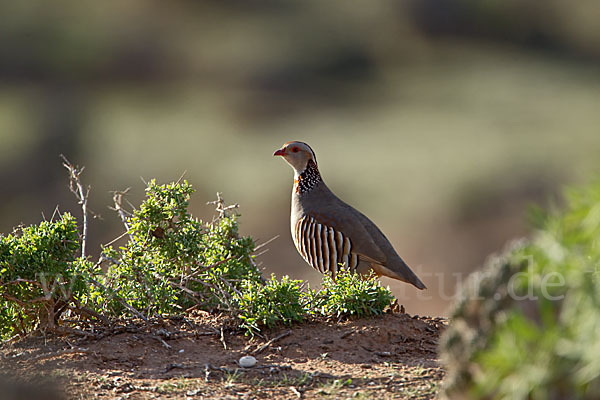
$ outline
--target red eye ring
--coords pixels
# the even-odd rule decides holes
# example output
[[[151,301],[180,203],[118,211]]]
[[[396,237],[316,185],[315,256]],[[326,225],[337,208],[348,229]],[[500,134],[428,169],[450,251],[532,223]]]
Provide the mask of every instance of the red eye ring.
[[[291,150],[292,152],[297,153],[299,150],[299,148],[297,147],[293,147]]]

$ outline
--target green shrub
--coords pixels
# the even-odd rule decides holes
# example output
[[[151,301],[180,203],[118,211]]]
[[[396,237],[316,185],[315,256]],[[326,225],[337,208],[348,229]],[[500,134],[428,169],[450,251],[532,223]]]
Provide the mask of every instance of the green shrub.
[[[210,224],[204,224],[188,213],[189,198],[194,189],[187,182],[159,185],[153,180],[148,185],[144,202],[126,219],[130,240],[118,249],[104,248],[103,257],[111,263],[108,272],[101,280],[104,287],[111,289],[107,297],[99,296],[94,299],[99,310],[108,309],[116,315],[123,310],[123,303],[117,299],[123,299],[146,316],[177,313],[194,305],[200,305],[205,309],[221,309],[227,311],[234,311],[232,302],[246,280],[260,282],[260,274],[252,259],[254,244],[250,237],[240,237],[238,231],[237,216],[224,214]]]
[[[547,214],[537,211],[534,218],[539,231],[531,241],[519,243],[509,248],[504,255],[489,261],[482,272],[474,274],[461,292],[452,312],[452,322],[442,340],[442,357],[447,369],[444,393],[448,398],[492,398],[531,399],[566,398],[600,399],[600,281],[600,184],[594,184],[584,189],[567,193],[568,207],[563,213]]]
[[[302,282],[298,280],[292,280],[286,275],[279,281],[273,275],[271,279],[264,284],[260,282],[246,281],[238,299],[239,317],[242,322],[241,327],[247,330],[248,334],[256,331],[260,331],[262,327],[272,328],[279,324],[291,326],[293,322],[300,322],[304,320],[307,312],[300,288]]]
[[[77,253],[80,248],[76,219],[66,212],[56,221],[44,221],[39,224],[16,229],[12,234],[0,236],[0,337],[9,337],[15,334],[24,334],[36,327],[43,329],[54,326],[55,322],[70,303],[87,294],[87,286],[81,277],[89,272],[90,265],[77,258]]]
[[[351,316],[364,317],[382,314],[387,306],[389,306],[394,298],[389,289],[381,286],[375,274],[365,277],[342,269],[337,275],[335,281],[328,275],[324,276],[322,289],[318,292],[310,294],[311,306],[316,313],[326,316],[331,316],[344,317]]]

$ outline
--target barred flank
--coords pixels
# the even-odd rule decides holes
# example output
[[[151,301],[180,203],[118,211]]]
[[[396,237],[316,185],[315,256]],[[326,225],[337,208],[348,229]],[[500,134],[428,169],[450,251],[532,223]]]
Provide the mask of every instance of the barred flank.
[[[332,228],[319,223],[314,218],[306,216],[297,221],[293,234],[293,240],[297,249],[306,262],[321,273],[330,273],[335,277],[339,270],[341,264],[348,266],[350,270],[354,270],[358,263],[358,255],[352,252],[352,244],[349,238]]]

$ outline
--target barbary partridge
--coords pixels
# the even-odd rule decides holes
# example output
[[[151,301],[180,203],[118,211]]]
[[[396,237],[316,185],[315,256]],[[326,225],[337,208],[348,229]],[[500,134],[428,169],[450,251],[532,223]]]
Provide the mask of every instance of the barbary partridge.
[[[294,243],[298,251],[307,263],[320,272],[330,274],[334,277],[342,266],[360,274],[368,274],[372,269],[379,276],[383,275],[409,283],[420,289],[427,288],[396,252],[390,242],[376,225],[363,214],[341,200],[325,185],[318,169],[315,154],[309,145],[303,142],[294,141],[284,144],[282,148],[274,152],[274,156],[282,156],[294,170],[294,181],[291,204],[291,232]]]

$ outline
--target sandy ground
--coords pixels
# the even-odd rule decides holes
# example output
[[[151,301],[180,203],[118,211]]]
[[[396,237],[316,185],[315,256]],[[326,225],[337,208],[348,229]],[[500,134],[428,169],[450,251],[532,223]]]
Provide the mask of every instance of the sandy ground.
[[[434,398],[444,373],[438,363],[437,349],[439,336],[447,323],[446,319],[412,316],[405,314],[388,314],[375,318],[340,321],[320,320],[270,331],[251,338],[236,330],[222,316],[200,313],[190,318],[145,325],[131,323],[82,335],[34,337],[3,346],[0,352],[2,372],[0,399],[163,399],[309,399],[334,398],[429,399]],[[252,355],[259,361],[253,368],[241,368],[237,362],[243,355]]]

